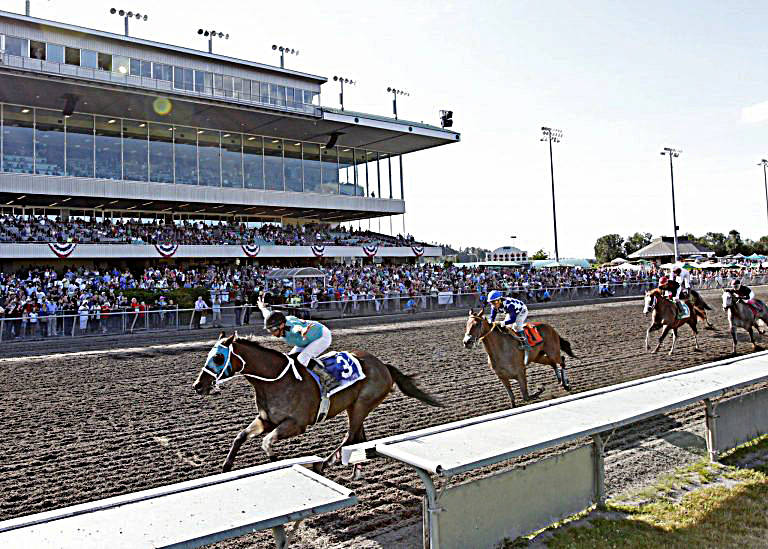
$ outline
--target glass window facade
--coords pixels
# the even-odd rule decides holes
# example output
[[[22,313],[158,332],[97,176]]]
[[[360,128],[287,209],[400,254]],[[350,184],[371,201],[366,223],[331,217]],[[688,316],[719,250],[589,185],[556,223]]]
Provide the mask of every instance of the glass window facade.
[[[66,131],[66,175],[77,177],[83,177],[94,178],[94,117],[90,115],[75,114],[65,119]]]
[[[34,173],[34,116],[33,109],[24,107],[3,105],[3,157],[2,167],[5,172],[26,173]]]
[[[168,125],[151,123],[148,124],[149,130],[149,145],[150,181],[162,183],[174,183],[174,168],[173,159],[174,155],[173,134],[173,127]]]
[[[72,65],[164,81],[172,82],[175,89],[195,92],[246,101],[272,105],[276,107],[305,111],[307,107],[319,105],[319,93],[314,91],[218,74],[146,60],[115,55],[56,44],[10,36],[5,36],[5,49],[7,54],[23,57],[29,57],[55,63]]]
[[[64,118],[61,112],[39,109],[35,110],[35,173],[43,175],[65,175],[65,129]]]
[[[177,126],[172,133],[174,138],[175,178],[176,183],[181,184],[198,185],[198,180],[197,137],[197,129],[189,127],[181,127]]]
[[[128,120],[124,120],[122,124],[123,138],[123,167],[124,179],[132,181],[148,181],[148,174],[149,168],[148,159],[149,151],[148,130],[147,123]]]
[[[321,144],[197,128],[77,113],[65,117],[59,111],[4,104],[0,104],[2,123],[2,162],[0,168],[5,172],[151,182],[344,195],[360,197],[402,198],[402,158],[361,149],[335,147],[329,150]]]
[[[95,178],[112,179],[118,180],[123,179],[122,172],[122,150],[121,127],[120,121],[114,118],[102,117],[96,116],[95,121]]]

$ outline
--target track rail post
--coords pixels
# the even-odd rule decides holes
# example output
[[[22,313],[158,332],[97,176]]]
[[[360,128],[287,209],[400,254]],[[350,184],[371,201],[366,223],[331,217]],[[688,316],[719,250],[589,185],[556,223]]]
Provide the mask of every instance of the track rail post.
[[[595,487],[594,494],[597,509],[604,511],[606,498],[605,487],[605,477],[604,458],[605,444],[601,434],[596,434],[591,437],[593,442],[594,468]]]
[[[717,405],[712,403],[711,399],[704,399],[705,407],[706,435],[706,439],[708,454],[710,461],[714,462],[718,461],[719,455],[717,448],[717,437],[716,420],[718,416],[716,412]]]
[[[433,482],[429,474],[418,467],[410,466],[413,467],[424,484],[426,493],[426,498],[424,502],[423,515],[423,545],[424,549],[440,549],[439,527],[433,515],[443,510],[437,504],[438,495]]]

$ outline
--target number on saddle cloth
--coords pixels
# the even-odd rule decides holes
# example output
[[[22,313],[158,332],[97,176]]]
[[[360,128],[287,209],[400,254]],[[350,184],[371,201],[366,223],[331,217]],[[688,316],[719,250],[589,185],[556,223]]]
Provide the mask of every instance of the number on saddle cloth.
[[[332,375],[336,380],[342,384],[341,387],[345,387],[355,382],[365,378],[361,363],[354,356],[347,352],[342,351],[338,352],[332,352],[317,358],[328,373]]]
[[[532,347],[542,342],[543,338],[540,333],[537,327],[541,323],[526,323],[524,327],[524,332],[528,340],[529,345]]]

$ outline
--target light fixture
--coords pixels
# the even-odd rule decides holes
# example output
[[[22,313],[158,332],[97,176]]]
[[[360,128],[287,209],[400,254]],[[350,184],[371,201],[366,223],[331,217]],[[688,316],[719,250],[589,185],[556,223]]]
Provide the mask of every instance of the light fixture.
[[[284,69],[284,57],[286,54],[295,55],[299,56],[299,50],[283,46],[278,46],[274,44],[272,46],[272,51],[280,51],[280,67]]]
[[[199,130],[198,129],[197,134],[201,134],[204,133],[204,130]]]
[[[404,96],[408,96],[411,94],[401,89],[397,89],[393,87],[387,87],[387,92],[392,93],[393,95],[393,112],[395,119],[398,119],[397,106],[397,95]]]
[[[143,15],[138,12],[127,11],[120,9],[112,8],[108,11],[113,15],[117,15],[124,18],[125,22],[125,36],[129,36],[129,19],[134,17],[138,20],[148,21],[148,15]]]
[[[114,119],[110,119],[109,121],[108,119],[108,124],[113,124],[117,121]]]
[[[146,123],[143,123],[143,122],[139,124],[139,128],[140,127],[142,128],[146,126]]]
[[[332,77],[334,81],[338,81],[340,85],[340,93],[339,95],[341,110],[344,111],[344,84],[351,85],[356,85],[357,81],[341,76],[336,75]]]
[[[256,137],[252,136],[247,138],[249,139],[247,140],[251,141],[256,139]]]
[[[272,143],[279,143],[280,140],[279,139],[276,139],[272,140]]]
[[[209,53],[212,53],[212,46],[214,37],[222,38],[226,40],[229,40],[229,35],[222,32],[218,32],[214,30],[206,30],[199,28],[197,32],[198,35],[204,36],[208,38]]]
[[[225,134],[221,137],[226,138],[230,137],[230,135],[228,132],[227,134]]]
[[[60,202],[64,203],[62,202],[67,202],[71,200],[72,198],[73,197],[69,197],[64,199]]]
[[[25,108],[20,111],[24,114],[26,114],[30,112],[30,109],[29,108]]]

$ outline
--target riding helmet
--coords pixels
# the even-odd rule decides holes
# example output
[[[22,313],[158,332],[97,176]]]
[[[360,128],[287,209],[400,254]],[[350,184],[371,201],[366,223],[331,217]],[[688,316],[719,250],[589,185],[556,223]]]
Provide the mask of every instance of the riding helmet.
[[[278,327],[286,321],[286,317],[282,312],[278,311],[273,311],[270,315],[266,317],[264,322],[266,330],[271,330]]]
[[[732,281],[732,286],[735,288],[739,288],[741,284],[740,280],[738,279],[736,279]]]
[[[490,302],[500,299],[503,299],[503,295],[501,291],[497,290],[493,290],[488,296],[487,300]]]
[[[662,286],[666,285],[669,281],[669,278],[666,276],[662,276],[659,280],[659,285]]]

